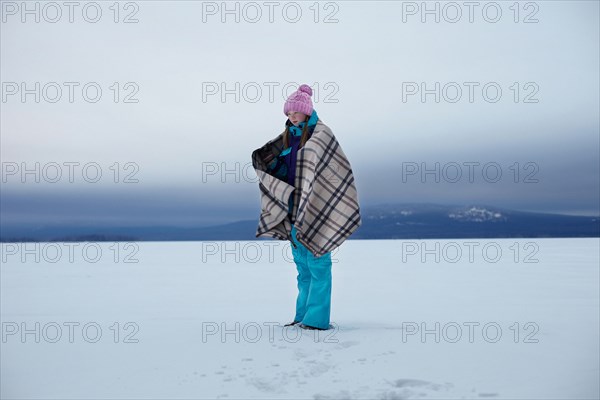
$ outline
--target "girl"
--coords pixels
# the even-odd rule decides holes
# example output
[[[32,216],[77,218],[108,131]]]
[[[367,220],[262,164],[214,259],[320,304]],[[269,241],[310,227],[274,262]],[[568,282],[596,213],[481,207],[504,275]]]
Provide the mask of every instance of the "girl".
[[[315,257],[304,245],[296,240],[296,227],[292,224],[292,254],[298,271],[297,280],[298,294],[296,302],[296,313],[293,321],[284,326],[299,324],[300,328],[325,330],[330,328],[331,283],[332,279],[331,270],[331,251],[319,257]],[[307,85],[301,85],[298,90],[289,97],[284,106],[284,114],[289,118],[286,122],[286,133],[283,137],[283,145],[284,149],[279,155],[269,166],[273,173],[293,186],[295,181],[297,154],[298,150],[303,147],[314,131],[318,118],[311,101],[312,89]],[[289,200],[288,217],[292,222],[293,194],[298,189],[294,188]]]
[[[253,164],[260,181],[262,212],[256,237],[267,236],[291,241],[294,261],[298,272],[297,279],[298,293],[294,320],[286,326],[299,324],[302,329],[330,330],[331,286],[331,250],[339,245],[361,225],[361,221],[356,190],[352,170],[348,161],[331,130],[319,118],[311,102],[312,89],[304,84],[286,100],[283,111],[288,118],[284,132],[252,153]]]

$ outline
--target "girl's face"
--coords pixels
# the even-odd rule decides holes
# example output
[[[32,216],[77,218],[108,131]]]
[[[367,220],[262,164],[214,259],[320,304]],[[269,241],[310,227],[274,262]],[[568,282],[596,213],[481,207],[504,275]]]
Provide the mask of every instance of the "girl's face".
[[[300,112],[291,111],[287,113],[287,115],[291,122],[296,126],[297,126],[302,122],[306,120],[307,115]]]

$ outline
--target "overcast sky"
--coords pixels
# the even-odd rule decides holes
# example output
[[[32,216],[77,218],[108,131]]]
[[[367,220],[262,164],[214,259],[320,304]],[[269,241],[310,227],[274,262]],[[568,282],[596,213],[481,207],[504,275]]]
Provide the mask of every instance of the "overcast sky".
[[[472,11],[462,3],[428,2],[426,7],[440,12],[423,13],[422,2],[274,2],[271,10],[265,3],[229,2],[224,13],[222,2],[168,1],[145,1],[125,3],[98,2],[101,15],[84,1],[72,10],[73,22],[69,22],[69,8],[43,7],[45,3],[27,2],[31,14],[23,11],[21,2],[2,2],[1,53],[2,101],[1,105],[2,215],[4,224],[22,221],[121,221],[135,223],[213,223],[258,217],[260,210],[258,185],[250,163],[251,151],[282,132],[286,118],[283,113],[284,99],[303,82],[314,87],[314,109],[335,134],[352,165],[362,206],[385,202],[481,203],[524,210],[596,215],[600,212],[599,55],[598,1],[567,1],[505,2],[480,2]],[[21,176],[22,168],[35,169],[40,162],[40,183],[33,174]],[[103,176],[95,184],[81,178],[83,164],[90,181],[99,169]],[[69,183],[69,165],[73,165],[74,181]],[[53,179],[59,164],[62,179]],[[424,170],[436,170],[440,172],[421,175]]]

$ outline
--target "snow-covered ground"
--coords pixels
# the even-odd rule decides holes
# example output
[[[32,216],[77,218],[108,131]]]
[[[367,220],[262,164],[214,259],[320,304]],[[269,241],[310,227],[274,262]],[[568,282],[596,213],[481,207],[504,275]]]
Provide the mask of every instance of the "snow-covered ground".
[[[599,397],[599,254],[599,238],[578,239],[400,240],[349,240],[333,253],[332,330],[319,333],[281,326],[295,316],[296,272],[287,241],[223,242],[169,242],[115,243],[85,244],[2,244],[1,277],[1,398],[214,398],[331,399],[480,398],[590,399]]]

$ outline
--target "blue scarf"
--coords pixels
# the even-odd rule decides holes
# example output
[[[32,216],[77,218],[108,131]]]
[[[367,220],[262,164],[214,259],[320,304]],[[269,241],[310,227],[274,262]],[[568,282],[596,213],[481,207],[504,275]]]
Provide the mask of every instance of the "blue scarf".
[[[290,126],[290,133],[295,136],[301,136],[302,132],[302,130],[306,124],[307,122],[303,121],[297,127],[293,125]],[[316,125],[318,118],[318,114],[317,116],[316,110],[313,109],[313,111],[308,121],[308,125],[312,126]]]

